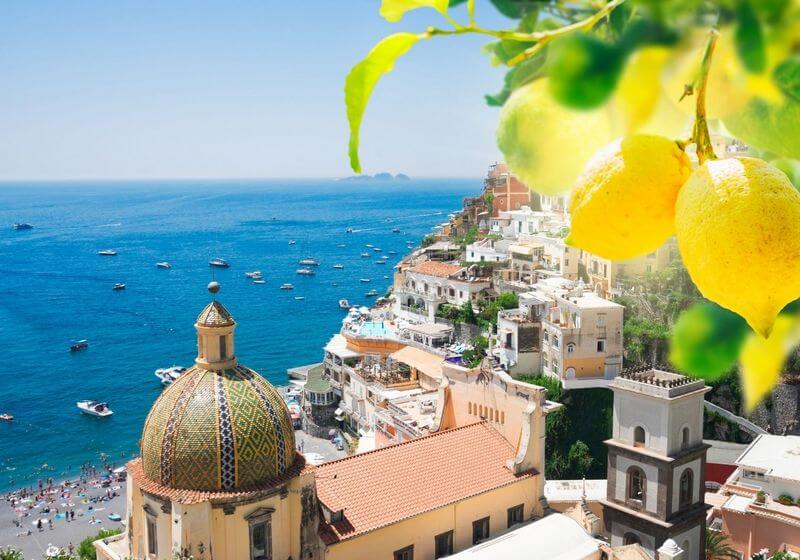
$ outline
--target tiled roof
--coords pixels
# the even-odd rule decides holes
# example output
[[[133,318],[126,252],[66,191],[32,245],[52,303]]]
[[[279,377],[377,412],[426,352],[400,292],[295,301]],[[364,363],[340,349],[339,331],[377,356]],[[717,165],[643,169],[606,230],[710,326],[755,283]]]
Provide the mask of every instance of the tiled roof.
[[[506,461],[514,455],[515,449],[499,433],[486,422],[479,422],[450,430],[436,433],[399,444],[323,464],[316,467],[316,484],[318,497],[324,506],[333,511],[343,510],[343,521],[331,524],[322,523],[320,529],[321,535],[326,544],[332,544],[524,479],[535,476],[536,470],[516,475],[506,467]]]
[[[202,311],[197,318],[196,323],[200,325],[216,327],[214,326],[233,326],[235,323],[233,317],[223,305],[217,301],[212,301]]]
[[[262,494],[270,494],[277,486],[287,483],[293,478],[313,471],[315,467],[306,463],[305,458],[297,452],[294,463],[280,476],[264,481],[253,487],[231,491],[201,491],[171,488],[145,477],[141,457],[127,463],[126,468],[129,476],[133,477],[138,484],[141,491],[166,499],[173,500],[182,504],[195,504],[209,501],[213,503],[220,503],[255,499]]]
[[[409,269],[412,272],[431,276],[447,278],[459,272],[463,267],[447,263],[436,261],[425,261]]]

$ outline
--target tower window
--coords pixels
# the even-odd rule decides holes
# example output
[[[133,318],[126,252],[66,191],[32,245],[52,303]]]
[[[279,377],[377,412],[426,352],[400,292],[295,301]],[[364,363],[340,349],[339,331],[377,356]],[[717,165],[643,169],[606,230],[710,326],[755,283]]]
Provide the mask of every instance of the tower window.
[[[627,479],[627,495],[628,499],[645,503],[646,487],[646,477],[643,471],[637,467],[633,467],[629,469]]]
[[[624,535],[623,540],[623,544],[626,545],[641,544],[637,534],[629,532]]]
[[[219,339],[220,355],[220,359],[225,359],[227,356],[227,337],[222,335]]]
[[[251,548],[251,560],[272,560],[271,537],[271,524],[269,520],[258,523],[254,523],[250,525]]]
[[[693,498],[693,473],[692,469],[688,468],[681,475],[679,487],[679,508],[682,509],[688,508],[692,504]]]
[[[634,447],[644,447],[645,443],[645,438],[646,436],[644,428],[641,426],[637,426],[634,430]]]
[[[147,541],[147,549],[149,555],[157,556],[157,529],[156,520],[152,515],[147,515],[146,519]]]
[[[689,448],[690,431],[688,427],[683,427],[682,431],[681,450]]]

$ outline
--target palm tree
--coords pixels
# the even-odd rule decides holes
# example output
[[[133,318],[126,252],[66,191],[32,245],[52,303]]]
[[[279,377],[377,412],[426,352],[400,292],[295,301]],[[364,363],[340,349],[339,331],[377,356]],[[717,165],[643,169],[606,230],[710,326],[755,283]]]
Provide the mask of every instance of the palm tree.
[[[705,535],[705,560],[734,560],[739,558],[738,553],[729,545],[727,536],[721,532],[706,530]]]

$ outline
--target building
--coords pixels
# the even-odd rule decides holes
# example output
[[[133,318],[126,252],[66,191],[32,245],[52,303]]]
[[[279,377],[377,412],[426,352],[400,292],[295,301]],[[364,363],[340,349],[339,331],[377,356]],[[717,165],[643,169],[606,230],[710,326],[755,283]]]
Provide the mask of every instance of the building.
[[[471,402],[458,403],[442,384],[438,392],[448,400],[429,435],[312,468],[297,450],[288,409],[275,388],[255,372],[239,363],[234,351],[235,320],[220,302],[213,300],[196,319],[198,353],[194,366],[158,396],[145,422],[141,442],[141,457],[128,462],[127,532],[94,542],[99,560],[167,558],[179,554],[205,560],[220,558],[228,560],[318,559],[433,558],[456,553],[543,515],[544,419],[548,407],[543,388],[525,387],[525,398],[501,372],[488,388],[481,377],[472,379]],[[527,403],[525,408],[494,409],[474,406],[482,391]],[[456,417],[470,420],[449,430]],[[208,288],[215,295],[220,287],[214,282]]]
[[[736,461],[736,468],[717,494],[706,494],[706,501],[713,507],[710,528],[727,533],[729,544],[745,558],[765,548],[772,552],[787,551],[800,555],[800,497],[800,436],[783,436],[764,434],[758,436]]]
[[[612,261],[586,252],[582,253],[583,262],[588,280],[588,284],[591,289],[600,295],[607,296],[619,294],[624,288],[626,279],[648,273],[657,272],[667,269],[678,255],[677,244],[675,238],[671,238],[655,251],[646,255],[625,261]]]
[[[496,163],[490,167],[484,183],[484,192],[491,195],[492,216],[497,216],[502,211],[516,210],[524,206],[530,206],[533,199],[532,191],[512,174],[505,163]]]
[[[702,381],[658,369],[639,369],[622,372],[611,385],[614,392],[612,439],[607,440],[608,452],[607,498],[603,503],[605,525],[613,546],[640,544],[651,556],[671,538],[684,552],[684,560],[703,560],[707,507],[704,501],[706,451],[709,446],[702,441],[704,394],[709,390]]]
[[[510,244],[509,240],[496,239],[490,236],[467,245],[465,249],[465,260],[468,262],[503,262],[509,259],[508,251]]]

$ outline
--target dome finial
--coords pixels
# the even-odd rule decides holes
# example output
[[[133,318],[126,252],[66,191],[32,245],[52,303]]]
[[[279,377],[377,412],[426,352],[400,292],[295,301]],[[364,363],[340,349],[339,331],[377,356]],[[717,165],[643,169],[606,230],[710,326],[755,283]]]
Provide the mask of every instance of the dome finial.
[[[215,295],[220,291],[221,287],[221,286],[217,281],[213,281],[208,284],[207,288],[209,292],[213,295]]]

